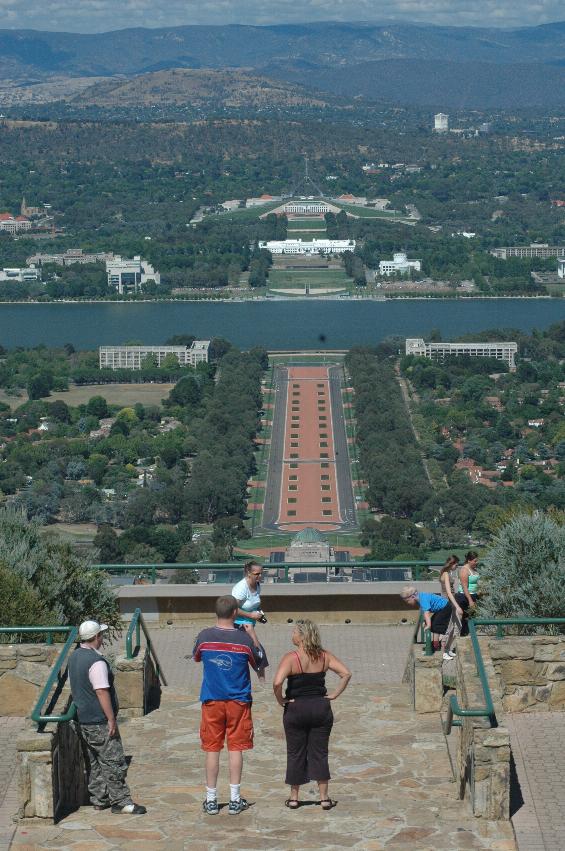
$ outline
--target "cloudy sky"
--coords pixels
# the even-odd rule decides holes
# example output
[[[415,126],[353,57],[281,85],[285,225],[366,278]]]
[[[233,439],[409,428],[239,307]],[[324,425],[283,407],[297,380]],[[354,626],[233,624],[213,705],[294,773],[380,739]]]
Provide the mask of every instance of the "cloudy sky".
[[[531,26],[565,19],[565,7],[562,0],[300,0],[269,0],[168,0],[167,4],[152,0],[23,0],[0,0],[0,28],[22,28],[82,32],[98,32],[135,26],[154,27],[194,24],[217,24],[236,23],[255,24],[298,23],[307,21],[350,20],[383,23],[392,21],[425,23],[455,26],[495,26],[500,27]]]

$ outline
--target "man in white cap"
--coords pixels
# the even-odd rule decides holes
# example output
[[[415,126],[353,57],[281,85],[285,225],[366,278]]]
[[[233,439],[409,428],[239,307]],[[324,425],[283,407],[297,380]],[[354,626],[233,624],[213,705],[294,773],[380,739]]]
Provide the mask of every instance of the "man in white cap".
[[[79,645],[70,657],[68,668],[72,697],[77,709],[79,728],[85,747],[90,768],[88,785],[91,802],[96,810],[110,809],[115,813],[145,814],[146,808],[132,801],[130,791],[126,781],[127,765],[117,724],[118,701],[109,664],[100,651],[108,625],[89,619],[79,626]]]

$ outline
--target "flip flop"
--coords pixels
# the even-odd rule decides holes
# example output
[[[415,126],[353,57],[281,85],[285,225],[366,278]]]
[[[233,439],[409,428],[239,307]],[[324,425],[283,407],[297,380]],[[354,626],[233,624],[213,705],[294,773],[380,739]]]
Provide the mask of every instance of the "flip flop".
[[[300,804],[299,800],[293,799],[287,799],[285,802],[285,806],[290,809],[295,810],[299,808]]]
[[[338,802],[331,799],[321,799],[320,802],[321,807],[324,811],[328,811],[332,809],[337,803]]]

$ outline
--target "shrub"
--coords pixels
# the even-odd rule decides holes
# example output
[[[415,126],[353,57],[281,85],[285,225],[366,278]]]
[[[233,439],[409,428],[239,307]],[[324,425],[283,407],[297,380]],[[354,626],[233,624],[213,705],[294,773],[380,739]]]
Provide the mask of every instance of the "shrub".
[[[119,628],[120,622],[119,605],[116,597],[106,583],[105,575],[91,569],[88,559],[75,553],[69,544],[63,542],[56,536],[42,536],[39,525],[27,520],[23,512],[9,507],[0,511],[0,551],[6,567],[27,586],[31,587],[41,601],[46,610],[55,614],[56,622],[61,624],[78,625],[82,620],[93,618],[104,621],[114,628]]]
[[[23,579],[4,564],[0,562],[0,610],[2,614],[2,626],[32,626],[36,625],[47,626],[54,625],[59,622],[54,612],[50,611],[31,584]],[[5,639],[12,641],[12,636],[0,636],[0,643]],[[30,639],[26,637],[26,641]]]
[[[498,530],[484,559],[481,574],[481,588],[484,593],[480,606],[480,617],[565,617],[565,526],[561,517],[536,511],[530,514],[522,512],[513,517]]]

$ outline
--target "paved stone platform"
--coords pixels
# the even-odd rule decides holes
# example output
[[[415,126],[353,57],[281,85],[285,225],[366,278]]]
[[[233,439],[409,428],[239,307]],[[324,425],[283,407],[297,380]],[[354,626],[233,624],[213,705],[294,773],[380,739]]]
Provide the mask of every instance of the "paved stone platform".
[[[339,625],[320,626],[324,646],[338,655],[351,668],[356,684],[387,683],[400,683],[402,678],[412,640],[414,627],[409,624],[397,626]],[[202,626],[186,627],[154,627],[150,629],[152,641],[170,686],[181,689],[200,686],[201,669],[190,660],[195,639]],[[293,647],[290,641],[293,625],[266,624],[258,626],[257,633],[260,641],[264,643],[270,663],[267,673],[267,681],[271,680],[281,656]],[[123,653],[124,637],[113,646]]]
[[[15,778],[16,741],[19,734],[26,722],[25,718],[0,716],[0,851],[8,849],[16,827],[12,821],[12,815],[17,807],[17,788]]]
[[[563,746],[565,739],[565,712],[536,712],[507,714],[504,721],[511,733],[511,744],[517,772],[517,782],[512,801],[513,811],[512,821],[520,851],[565,851],[565,750]]]
[[[457,800],[439,718],[416,716],[409,707],[408,687],[400,684],[360,685],[354,682],[334,706],[336,721],[330,749],[333,780],[329,791],[338,804],[329,814],[316,805],[316,785],[303,787],[302,798],[306,805],[293,812],[283,806],[288,793],[284,784],[285,748],[280,709],[269,688],[256,690],[254,709],[257,748],[246,756],[242,792],[252,804],[249,811],[232,818],[224,807],[217,817],[202,814],[203,782],[203,756],[199,748],[198,731],[200,708],[196,694],[167,689],[160,709],[143,718],[130,720],[121,727],[127,754],[133,754],[129,775],[134,798],[148,806],[147,816],[118,816],[84,807],[55,826],[19,825],[11,851],[37,851],[50,848],[62,851],[100,851],[119,849],[183,851],[237,851],[241,849],[267,849],[271,851],[351,849],[414,851],[458,851],[462,849],[488,849],[492,851],[515,851],[511,825],[473,818],[465,804]],[[229,795],[224,755],[219,786],[220,801],[226,805]]]

